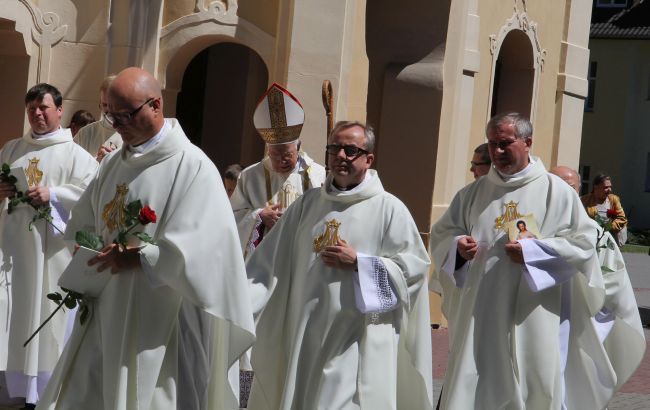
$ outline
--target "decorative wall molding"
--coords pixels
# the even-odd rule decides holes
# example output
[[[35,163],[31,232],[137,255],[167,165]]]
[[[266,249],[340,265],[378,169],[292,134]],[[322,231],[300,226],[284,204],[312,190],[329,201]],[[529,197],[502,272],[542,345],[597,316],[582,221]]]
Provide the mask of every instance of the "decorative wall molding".
[[[67,32],[68,28],[67,24],[61,25],[61,20],[58,14],[51,12],[43,12],[29,0],[18,0],[29,12],[32,18],[33,24],[31,28],[31,33],[33,41],[38,45],[38,55],[37,82],[45,82],[49,81],[49,76],[51,60],[51,51],[53,47],[61,41]]]
[[[487,112],[487,119],[489,120],[492,107],[491,102],[493,98],[494,88],[494,78],[496,66],[502,44],[509,33],[515,30],[518,30],[524,33],[530,41],[533,53],[533,61],[534,75],[531,106],[530,121],[534,123],[535,116],[537,105],[539,77],[543,69],[547,53],[546,49],[542,48],[539,38],[537,28],[537,23],[529,19],[527,12],[526,0],[521,0],[523,11],[520,11],[517,4],[517,0],[514,0],[514,13],[498,31],[498,34],[493,34],[489,36],[490,47],[489,47],[492,59],[489,100]]]
[[[195,6],[194,11],[195,13],[206,12],[211,12],[219,14],[222,14],[226,12],[236,14],[238,4],[236,0],[227,0],[226,2],[217,0],[218,1],[213,1],[207,6],[205,6],[205,0],[195,0]]]
[[[537,30],[537,24],[529,19],[525,9],[521,13],[518,9],[515,1],[514,13],[500,29],[498,34],[493,34],[489,36],[491,54],[498,57],[498,52],[505,37],[513,30],[519,30],[525,33],[529,38],[533,47],[533,51],[535,55],[535,68],[539,67],[543,72],[543,67],[547,51],[541,47]],[[524,3],[524,9],[525,7],[525,0]]]

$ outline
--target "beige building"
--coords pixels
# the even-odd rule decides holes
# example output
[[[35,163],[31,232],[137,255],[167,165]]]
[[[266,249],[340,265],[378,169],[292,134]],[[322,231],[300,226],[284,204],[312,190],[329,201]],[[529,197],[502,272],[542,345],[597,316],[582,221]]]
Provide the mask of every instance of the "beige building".
[[[595,1],[593,13],[590,44],[591,53],[589,74],[590,92],[586,103],[582,145],[580,156],[580,170],[583,177],[583,192],[591,192],[591,183],[595,175],[602,172],[611,175],[614,192],[620,196],[631,227],[641,229],[650,229],[650,130],[650,43],[650,4],[646,2],[620,0],[616,7]]]
[[[97,112],[98,87],[102,77],[132,64],[152,71],[164,86],[165,114],[178,117],[190,137],[207,152],[221,169],[231,163],[251,164],[262,156],[263,144],[254,132],[251,114],[259,96],[272,81],[284,85],[300,99],[307,113],[302,146],[319,161],[324,161],[326,122],[321,98],[321,81],[329,79],[335,91],[335,119],[365,119],[375,126],[378,137],[378,169],[386,188],[406,202],[423,234],[446,208],[456,191],[472,179],[468,171],[472,149],[484,140],[484,125],[493,113],[512,109],[530,115],[535,128],[534,152],[548,165],[578,165],[584,100],[587,93],[588,36],[592,1],[588,0],[404,0],[399,2],[384,0],[220,0],[0,0],[0,92],[2,96],[0,142],[19,136],[25,128],[22,100],[25,91],[36,82],[51,82],[64,92],[66,120],[80,107]]]

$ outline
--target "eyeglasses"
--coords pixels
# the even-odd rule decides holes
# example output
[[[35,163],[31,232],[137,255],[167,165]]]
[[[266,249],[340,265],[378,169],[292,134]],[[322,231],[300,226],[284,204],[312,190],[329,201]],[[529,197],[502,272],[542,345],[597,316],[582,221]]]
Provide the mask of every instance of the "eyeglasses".
[[[470,161],[471,166],[477,167],[475,166],[491,165],[491,162],[480,162]]]
[[[347,159],[355,159],[360,156],[369,153],[369,151],[363,149],[353,145],[347,145],[331,144],[326,146],[326,150],[327,154],[332,155],[337,155],[342,148]]]
[[[137,108],[130,112],[120,112],[116,113],[110,112],[106,112],[105,115],[106,120],[112,125],[116,123],[120,124],[125,125],[129,124],[132,120],[144,106],[151,103],[156,98],[149,98],[142,104]]]
[[[525,142],[527,138],[517,138],[513,140],[505,140],[497,142],[488,142],[488,146],[490,149],[494,149],[498,148],[502,150],[504,150],[509,146],[517,141],[521,141]]]

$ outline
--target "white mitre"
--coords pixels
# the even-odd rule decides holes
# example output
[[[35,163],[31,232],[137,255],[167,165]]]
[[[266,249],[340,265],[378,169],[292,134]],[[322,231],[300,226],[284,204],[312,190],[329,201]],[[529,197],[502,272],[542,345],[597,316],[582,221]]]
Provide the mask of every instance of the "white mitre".
[[[269,89],[265,92],[258,103],[254,113],[253,121],[256,128],[262,139],[268,144],[283,144],[292,142],[298,139],[305,119],[304,110],[297,98],[288,91],[276,83],[273,83]]]

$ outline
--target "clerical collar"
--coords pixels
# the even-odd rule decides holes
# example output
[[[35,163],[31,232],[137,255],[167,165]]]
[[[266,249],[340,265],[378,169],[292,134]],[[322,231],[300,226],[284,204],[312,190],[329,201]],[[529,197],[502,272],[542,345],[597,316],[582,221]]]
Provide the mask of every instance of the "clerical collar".
[[[55,129],[55,130],[48,133],[40,134],[35,133],[32,129],[32,132],[31,130],[32,138],[36,140],[40,140],[49,138],[57,136],[63,129],[59,126],[59,128]]]
[[[340,193],[353,194],[358,192],[364,189],[368,182],[371,178],[371,173],[367,172],[366,171],[363,181],[359,184],[349,189],[341,188],[336,187],[334,183],[334,178],[332,178],[331,182],[327,188],[328,192],[333,193]]]
[[[503,173],[497,169],[495,168],[496,171],[499,175],[504,181],[508,181],[508,180],[520,177],[522,177],[529,173],[532,168],[535,161],[532,157],[529,156],[529,162],[527,166],[523,169],[514,174],[511,175]]]
[[[129,151],[135,154],[143,154],[152,149],[161,141],[171,128],[171,124],[169,123],[168,119],[164,119],[164,124],[160,131],[150,139],[143,143],[139,145],[135,146],[129,145],[128,148]]]

